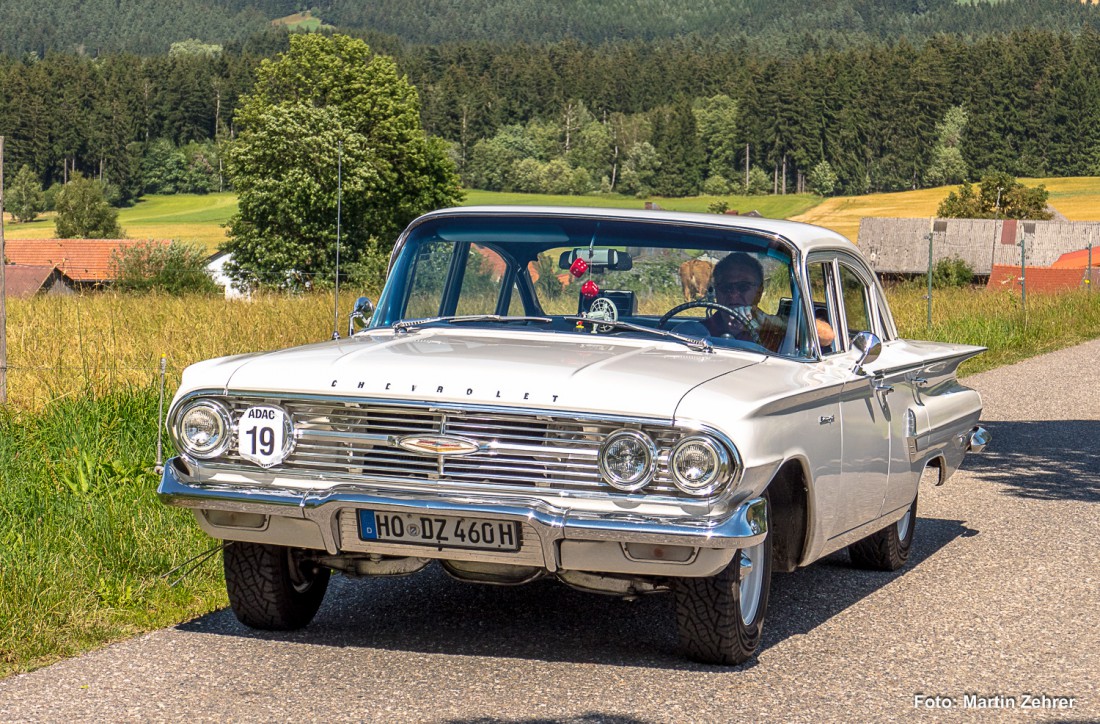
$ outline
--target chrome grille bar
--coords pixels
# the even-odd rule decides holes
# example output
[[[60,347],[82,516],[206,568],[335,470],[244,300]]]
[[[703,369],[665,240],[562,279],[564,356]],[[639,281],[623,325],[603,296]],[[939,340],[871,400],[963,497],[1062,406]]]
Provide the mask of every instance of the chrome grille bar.
[[[605,437],[625,424],[617,421],[577,419],[549,414],[536,415],[365,402],[288,399],[266,396],[227,398],[235,425],[246,408],[259,404],[279,404],[293,417],[297,444],[288,458],[273,469],[341,477],[378,477],[462,484],[604,493],[614,493],[603,481],[597,466],[598,451]],[[416,434],[452,435],[477,443],[481,449],[469,455],[441,458],[411,453],[397,446],[398,438]],[[672,484],[665,458],[668,450],[685,432],[670,425],[633,424],[649,435],[663,452],[657,462],[655,479],[645,488],[648,493],[688,498]],[[246,463],[231,449],[219,462],[237,465]]]

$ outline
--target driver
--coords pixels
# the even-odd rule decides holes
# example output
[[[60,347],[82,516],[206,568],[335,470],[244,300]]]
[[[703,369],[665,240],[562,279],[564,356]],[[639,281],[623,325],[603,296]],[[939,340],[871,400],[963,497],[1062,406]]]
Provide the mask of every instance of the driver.
[[[701,322],[686,322],[675,329],[679,333],[695,336],[730,337],[759,344],[772,351],[777,351],[785,335],[787,325],[781,317],[766,314],[758,307],[763,291],[763,270],[759,260],[745,253],[739,252],[727,255],[715,265],[712,277],[712,285],[717,303],[732,310],[732,315],[724,310],[718,310]]]

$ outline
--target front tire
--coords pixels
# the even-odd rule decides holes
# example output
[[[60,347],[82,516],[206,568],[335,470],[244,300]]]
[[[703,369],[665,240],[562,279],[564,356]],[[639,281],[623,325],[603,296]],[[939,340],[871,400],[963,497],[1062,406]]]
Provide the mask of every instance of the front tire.
[[[887,571],[899,570],[907,561],[914,536],[916,521],[917,499],[915,498],[906,513],[899,521],[848,546],[849,556],[853,565],[859,568]]]
[[[761,543],[748,549],[739,550],[730,565],[714,576],[702,578],[681,578],[676,580],[675,595],[679,642],[688,657],[701,663],[723,665],[735,665],[743,663],[755,654],[759,646],[769,596],[771,575],[771,535]]]
[[[303,559],[301,550],[280,546],[243,542],[228,542],[223,550],[223,560],[227,592],[233,612],[241,623],[252,628],[267,630],[292,630],[304,627],[313,619],[324,597],[331,572],[326,568],[318,567]]]

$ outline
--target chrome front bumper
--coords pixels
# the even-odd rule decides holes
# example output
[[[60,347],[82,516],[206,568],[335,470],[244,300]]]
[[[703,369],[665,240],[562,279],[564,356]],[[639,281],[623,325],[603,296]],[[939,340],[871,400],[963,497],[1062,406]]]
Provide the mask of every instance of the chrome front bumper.
[[[748,499],[723,519],[671,518],[625,513],[593,515],[557,508],[535,498],[475,497],[441,491],[433,496],[389,490],[375,492],[364,486],[338,486],[322,492],[260,489],[234,485],[191,482],[176,457],[167,462],[157,494],[165,504],[193,509],[203,529],[213,537],[324,550],[332,555],[354,552],[376,552],[386,555],[422,556],[539,566],[552,572],[564,567],[581,570],[658,575],[710,575],[731,561],[736,550],[762,543],[767,533],[767,502],[761,498]],[[442,551],[410,545],[369,543],[359,540],[349,522],[358,508],[413,514],[417,513],[518,521],[525,541],[519,554],[450,550]],[[636,561],[626,547],[631,544],[686,547],[695,551],[689,561]],[[611,553],[620,548],[626,564]]]

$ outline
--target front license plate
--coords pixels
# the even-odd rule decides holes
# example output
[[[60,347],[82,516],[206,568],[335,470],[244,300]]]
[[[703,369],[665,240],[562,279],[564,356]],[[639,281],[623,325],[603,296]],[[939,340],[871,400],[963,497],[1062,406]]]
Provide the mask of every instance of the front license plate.
[[[362,540],[421,545],[439,549],[450,548],[502,551],[519,551],[521,542],[518,523],[511,521],[505,521],[403,513],[393,513],[360,509],[358,513],[359,534]]]

